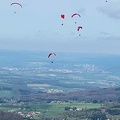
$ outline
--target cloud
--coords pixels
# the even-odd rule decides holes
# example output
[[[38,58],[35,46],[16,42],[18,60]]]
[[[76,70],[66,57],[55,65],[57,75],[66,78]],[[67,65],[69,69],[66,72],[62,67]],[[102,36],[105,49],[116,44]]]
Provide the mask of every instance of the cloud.
[[[120,42],[120,36],[113,35],[105,32],[100,32],[99,37],[98,35],[97,40],[108,41],[112,41],[110,42],[115,41],[116,41]]]
[[[107,38],[112,36],[112,35],[106,32],[100,32],[99,35],[99,37],[102,37]]]
[[[104,14],[108,16],[109,17],[117,19],[120,19],[120,1],[115,1],[117,2],[113,1],[115,2],[111,2],[107,4],[104,6],[97,8],[98,10],[99,11]]]
[[[81,8],[78,10],[78,14],[79,13],[84,15],[86,10],[84,9],[86,8]]]

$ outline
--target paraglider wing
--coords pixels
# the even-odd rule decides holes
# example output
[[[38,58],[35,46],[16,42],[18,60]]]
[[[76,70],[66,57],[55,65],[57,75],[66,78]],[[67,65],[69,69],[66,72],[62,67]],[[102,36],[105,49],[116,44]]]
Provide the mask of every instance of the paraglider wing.
[[[13,2],[15,3],[11,3],[11,5],[16,4],[20,6],[22,9],[22,5],[19,3]]]
[[[78,32],[81,28],[82,30],[82,26],[78,26],[77,29]]]
[[[48,56],[48,59],[52,54],[51,52]]]
[[[56,53],[51,53],[48,55],[48,59],[52,54],[55,56],[56,56]]]
[[[77,16],[81,17],[78,13],[74,13],[74,15],[73,13],[71,17],[73,17],[77,15]]]
[[[54,54],[55,57],[56,55],[56,53],[52,53]]]
[[[65,17],[65,15],[63,14],[61,14],[61,18],[64,19]]]

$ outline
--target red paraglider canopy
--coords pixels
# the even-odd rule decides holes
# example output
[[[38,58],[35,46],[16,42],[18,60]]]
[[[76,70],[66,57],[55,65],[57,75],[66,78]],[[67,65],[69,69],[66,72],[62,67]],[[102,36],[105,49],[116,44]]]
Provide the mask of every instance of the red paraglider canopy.
[[[63,14],[61,14],[61,18],[64,19],[65,17],[65,15]]]

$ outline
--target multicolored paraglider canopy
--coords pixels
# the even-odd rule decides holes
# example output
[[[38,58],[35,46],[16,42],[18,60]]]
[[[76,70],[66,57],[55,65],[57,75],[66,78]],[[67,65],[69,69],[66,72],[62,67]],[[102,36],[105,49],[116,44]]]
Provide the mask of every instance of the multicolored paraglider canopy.
[[[51,55],[57,56],[56,55],[56,53],[49,53],[48,56],[49,59]]]
[[[78,32],[81,28],[82,30],[82,26],[78,26],[77,29]]]

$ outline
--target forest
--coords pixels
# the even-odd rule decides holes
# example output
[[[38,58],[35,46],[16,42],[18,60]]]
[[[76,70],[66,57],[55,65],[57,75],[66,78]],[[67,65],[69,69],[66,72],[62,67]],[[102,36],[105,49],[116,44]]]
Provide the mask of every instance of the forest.
[[[25,92],[24,90],[19,90],[20,94],[21,94],[19,98],[19,102],[37,101],[39,101],[43,102],[43,101],[48,103],[52,101],[71,101],[69,100],[81,102],[82,101],[86,102],[101,103],[107,101],[118,101],[119,103],[120,99],[120,88],[118,87],[116,88],[102,88],[87,90],[82,90],[70,92],[64,93],[43,93],[45,92],[38,93],[34,92],[36,93],[31,92],[30,94],[30,91]],[[27,95],[25,94],[28,93]]]

